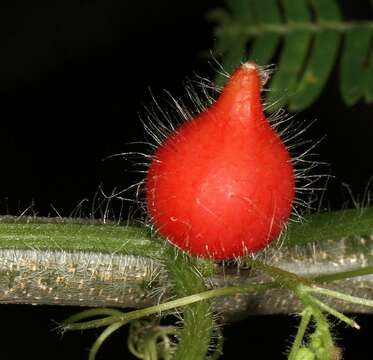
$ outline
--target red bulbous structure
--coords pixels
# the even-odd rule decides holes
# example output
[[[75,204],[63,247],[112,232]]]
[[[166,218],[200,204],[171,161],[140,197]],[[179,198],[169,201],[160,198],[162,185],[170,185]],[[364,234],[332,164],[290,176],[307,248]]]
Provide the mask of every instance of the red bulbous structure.
[[[279,236],[291,213],[295,190],[295,182],[292,161],[285,145],[266,119],[261,101],[262,74],[257,65],[250,61],[241,65],[231,76],[216,102],[205,111],[185,123],[169,136],[158,148],[149,167],[145,183],[146,198],[149,215],[160,234],[173,244],[192,255],[220,260],[236,257],[260,250]]]

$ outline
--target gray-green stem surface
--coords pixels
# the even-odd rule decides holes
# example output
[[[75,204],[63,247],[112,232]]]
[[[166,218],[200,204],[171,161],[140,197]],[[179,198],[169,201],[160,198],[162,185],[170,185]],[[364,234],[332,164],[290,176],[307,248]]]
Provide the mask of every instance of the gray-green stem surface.
[[[164,251],[169,247],[147,229],[139,226],[125,226],[113,224],[104,224],[98,221],[76,219],[12,217],[0,217],[0,303],[20,303],[130,307],[138,308],[154,304],[169,296],[169,281],[164,262]],[[373,208],[356,209],[313,215],[301,224],[290,224],[285,237],[260,255],[270,264],[306,277],[318,277],[322,280],[329,281],[343,279],[327,286],[357,296],[370,297],[373,280]],[[284,289],[272,289],[262,293],[219,298],[214,300],[214,307],[227,318],[232,319],[251,314],[289,313],[298,309],[299,303]],[[262,282],[269,281],[264,276],[247,269],[216,264],[206,283],[208,287]],[[336,302],[335,307],[341,311],[368,312],[372,310],[361,306]]]

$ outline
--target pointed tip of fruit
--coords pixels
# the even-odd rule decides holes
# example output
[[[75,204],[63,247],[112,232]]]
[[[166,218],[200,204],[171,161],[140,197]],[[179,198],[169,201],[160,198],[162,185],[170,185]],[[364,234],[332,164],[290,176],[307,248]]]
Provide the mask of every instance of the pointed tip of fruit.
[[[233,72],[215,104],[215,107],[220,108],[225,113],[224,120],[231,119],[236,123],[241,122],[246,123],[249,121],[263,121],[263,110],[261,98],[261,92],[265,78],[263,69],[254,62],[249,61],[242,64]]]
[[[252,61],[248,61],[244,63],[243,62],[242,67],[243,67],[248,70],[256,70],[258,69],[258,65],[254,62]]]
[[[247,61],[241,65],[245,70],[252,71],[256,71],[261,81],[261,85],[263,89],[264,86],[268,81],[270,77],[270,71],[267,70],[263,68],[256,63],[252,61]]]

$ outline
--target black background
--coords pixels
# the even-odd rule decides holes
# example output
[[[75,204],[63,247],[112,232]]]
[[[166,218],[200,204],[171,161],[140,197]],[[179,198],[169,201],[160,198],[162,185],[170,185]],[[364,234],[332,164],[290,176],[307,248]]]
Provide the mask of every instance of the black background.
[[[177,96],[183,95],[182,81],[196,73],[212,79],[214,72],[206,57],[214,46],[213,23],[206,21],[206,11],[220,5],[221,1],[170,1],[165,0],[129,2],[120,0],[72,1],[35,1],[0,2],[0,84],[1,142],[0,213],[5,214],[70,215],[83,199],[83,214],[90,215],[92,199],[99,186],[109,193],[114,189],[126,188],[139,178],[126,171],[130,165],[120,158],[103,160],[109,156],[128,150],[128,142],[143,141],[145,136],[138,113],[145,114],[144,107],[151,102],[149,87],[160,97],[164,88]],[[338,68],[319,101],[308,110],[296,116],[295,121],[318,119],[306,136],[314,141],[327,136],[317,148],[317,159],[330,164],[323,172],[333,175],[325,195],[325,206],[336,208],[352,205],[351,197],[342,184],[348,184],[354,197],[361,200],[373,171],[373,107],[362,102],[348,109],[342,102],[338,92]],[[96,333],[68,334],[62,339],[53,329],[56,323],[77,310],[73,308],[10,306],[1,306],[0,349],[3,359],[19,359],[27,357],[63,359],[84,359]],[[226,345],[224,359],[233,359],[239,350],[243,359],[254,354],[264,359],[279,359],[290,343],[297,318],[285,317],[252,317],[239,324],[230,325],[225,328]],[[336,330],[337,338],[344,339],[346,359],[372,359],[373,353],[368,337],[373,331],[372,317],[358,317],[363,330],[358,332],[339,326]],[[372,19],[369,2],[340,1],[344,15],[347,19]],[[120,334],[110,339],[98,358],[121,358],[125,351],[124,335]]]

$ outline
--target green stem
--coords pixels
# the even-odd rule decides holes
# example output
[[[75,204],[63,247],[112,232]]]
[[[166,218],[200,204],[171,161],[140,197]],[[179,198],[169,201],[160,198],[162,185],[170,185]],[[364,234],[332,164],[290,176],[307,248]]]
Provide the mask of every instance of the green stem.
[[[161,258],[164,250],[163,244],[152,236],[146,228],[132,225],[121,226],[113,224],[105,224],[99,221],[81,219],[22,217],[0,216],[0,249],[32,249],[58,251],[81,251],[125,254]],[[315,214],[306,218],[304,222],[289,224],[284,241],[285,246],[301,245],[314,242],[319,243],[326,241],[339,241],[343,238],[352,237],[361,237],[373,235],[373,207],[364,209],[347,209],[338,211]],[[358,251],[365,255],[369,255],[371,248],[368,244],[362,245],[354,244]]]
[[[296,294],[302,302],[307,309],[308,307],[316,323],[316,329],[312,336],[311,347],[313,348],[312,351],[316,353],[316,358],[322,360],[328,360],[332,359],[332,354],[334,347],[334,345],[328,322],[319,305],[315,303],[314,298],[304,291],[303,286],[301,285],[296,289]]]
[[[129,333],[127,342],[130,352],[138,358],[146,360],[155,360],[159,359],[166,360],[171,360],[172,358],[175,345],[170,338],[171,334],[174,338],[180,330],[175,326],[164,326],[157,324],[159,319],[152,319],[151,321],[145,320],[137,320],[130,323]]]
[[[254,25],[239,25],[241,24],[224,25],[224,32],[228,32],[234,34],[244,34],[250,36],[259,36],[268,33],[283,35],[293,32],[304,31],[312,33],[316,33],[328,30],[333,30],[339,32],[346,32],[358,26],[361,27],[365,27],[368,29],[373,29],[373,21],[346,22],[321,20],[316,22],[309,22],[293,21],[281,24],[270,24],[265,23]]]
[[[127,323],[125,322],[121,322],[117,323],[114,323],[107,327],[100,335],[96,340],[90,350],[88,360],[95,360],[97,352],[108,337],[114,332],[119,329]]]
[[[293,290],[299,286],[299,284],[307,285],[308,286],[312,285],[312,281],[308,278],[302,277],[296,274],[280,268],[273,266],[267,264],[263,262],[251,259],[247,259],[247,261],[251,266],[264,272],[271,276],[275,281],[280,283],[281,285]]]
[[[62,326],[65,331],[82,330],[91,329],[106,326],[116,322],[126,322],[151,315],[155,314],[159,314],[163,312],[213,298],[221,296],[227,296],[239,293],[251,293],[266,290],[280,286],[273,282],[274,283],[258,284],[252,284],[240,286],[225,287],[207,291],[166,302],[153,306],[142,309],[136,310],[118,315],[109,316],[105,318],[93,320],[81,323],[71,323],[70,318],[63,322]]]
[[[324,295],[342,300],[352,303],[366,306],[373,307],[373,300],[366,299],[345,294],[329,289],[317,287],[318,286],[313,286],[311,287],[307,287],[306,286],[305,291],[313,293],[316,293]]]
[[[306,218],[304,222],[296,224],[289,225],[284,242],[286,246],[300,245],[312,243],[320,244],[326,242],[333,248],[332,240],[337,242],[334,246],[343,239],[349,238],[353,247],[350,252],[355,251],[368,256],[371,249],[368,237],[373,234],[373,207],[362,209],[347,209],[331,212],[326,212],[313,215]],[[361,242],[353,240],[362,238],[368,239]]]
[[[334,347],[334,343],[330,332],[330,328],[327,320],[324,314],[315,306],[313,306],[312,312],[315,319],[317,328],[316,329],[316,335],[320,338],[321,344],[317,341],[315,346],[315,352],[318,353],[318,359],[323,360],[331,360]]]
[[[152,295],[157,288],[164,292],[167,288],[166,278],[159,261],[164,258],[165,245],[143,228],[132,226],[121,226],[89,220],[76,219],[13,217],[0,217],[0,301],[4,302],[75,304],[90,306],[99,306],[142,307],[151,305]],[[312,270],[317,273],[314,282],[328,282],[373,273],[373,259],[370,255],[373,248],[373,243],[369,237],[373,232],[373,208],[347,210],[311,215],[301,224],[290,224],[284,241],[286,246],[278,249],[273,257],[273,264],[295,271],[310,268],[309,277],[313,278]],[[119,266],[112,268],[112,259],[116,256],[131,255],[128,259],[118,259]],[[213,275],[222,285],[227,284],[219,272]],[[366,264],[365,268],[349,270],[353,263],[352,260],[356,261],[356,267]],[[366,289],[368,295],[370,278],[364,278]],[[102,254],[106,254],[106,262],[102,263]],[[318,275],[324,272],[334,272],[329,275]],[[232,307],[236,306],[233,296],[231,300]],[[123,275],[126,279],[126,285],[123,289]],[[132,255],[140,257],[146,261],[140,261]],[[294,285],[301,278],[293,278]],[[91,268],[95,271],[96,276],[92,276]],[[320,262],[322,268],[313,265]],[[107,268],[114,269],[109,274]],[[151,265],[154,258],[158,261]],[[93,295],[88,292],[94,289]],[[316,243],[310,247],[308,243]],[[106,278],[112,274],[113,278]],[[162,276],[156,277],[161,272]]]
[[[323,310],[332,315],[343,322],[344,322],[348,325],[357,329],[360,329],[360,327],[354,320],[349,318],[340,312],[336,310],[324,303],[317,299],[313,297],[312,296],[312,301]]]
[[[342,280],[351,278],[356,277],[373,274],[373,266],[366,266],[368,267],[364,267],[352,270],[331,274],[316,276],[312,278],[313,281],[319,283],[327,283]]]
[[[88,318],[104,316],[120,316],[124,313],[123,312],[119,310],[108,308],[92,308],[94,309],[90,309],[79,312],[71,316],[65,320],[65,324],[72,323],[70,324],[75,323]]]
[[[300,347],[301,347],[304,336],[312,316],[312,311],[310,307],[305,307],[301,314],[301,321],[297,331],[296,337],[293,343],[291,350],[289,354],[288,360],[296,360],[296,356]]]
[[[154,258],[162,258],[164,248],[163,243],[151,236],[149,232],[145,227],[133,226],[121,226],[110,224],[104,224],[97,221],[78,219],[56,218],[28,218],[0,217],[0,249],[33,249],[55,251],[78,251],[117,254],[130,254],[136,256],[144,256]]]
[[[216,343],[214,346],[214,352],[205,359],[207,360],[218,360],[223,353],[224,337],[223,338],[222,328],[220,327],[216,327],[215,331],[215,335]]]
[[[213,312],[209,301],[201,301],[187,306],[183,311],[183,327],[179,334],[179,340],[173,360],[203,360],[208,352],[214,328]],[[172,289],[176,296],[182,297],[206,290],[204,278],[206,276],[201,268],[197,266],[195,259],[189,257],[172,248],[168,251],[166,263]]]

